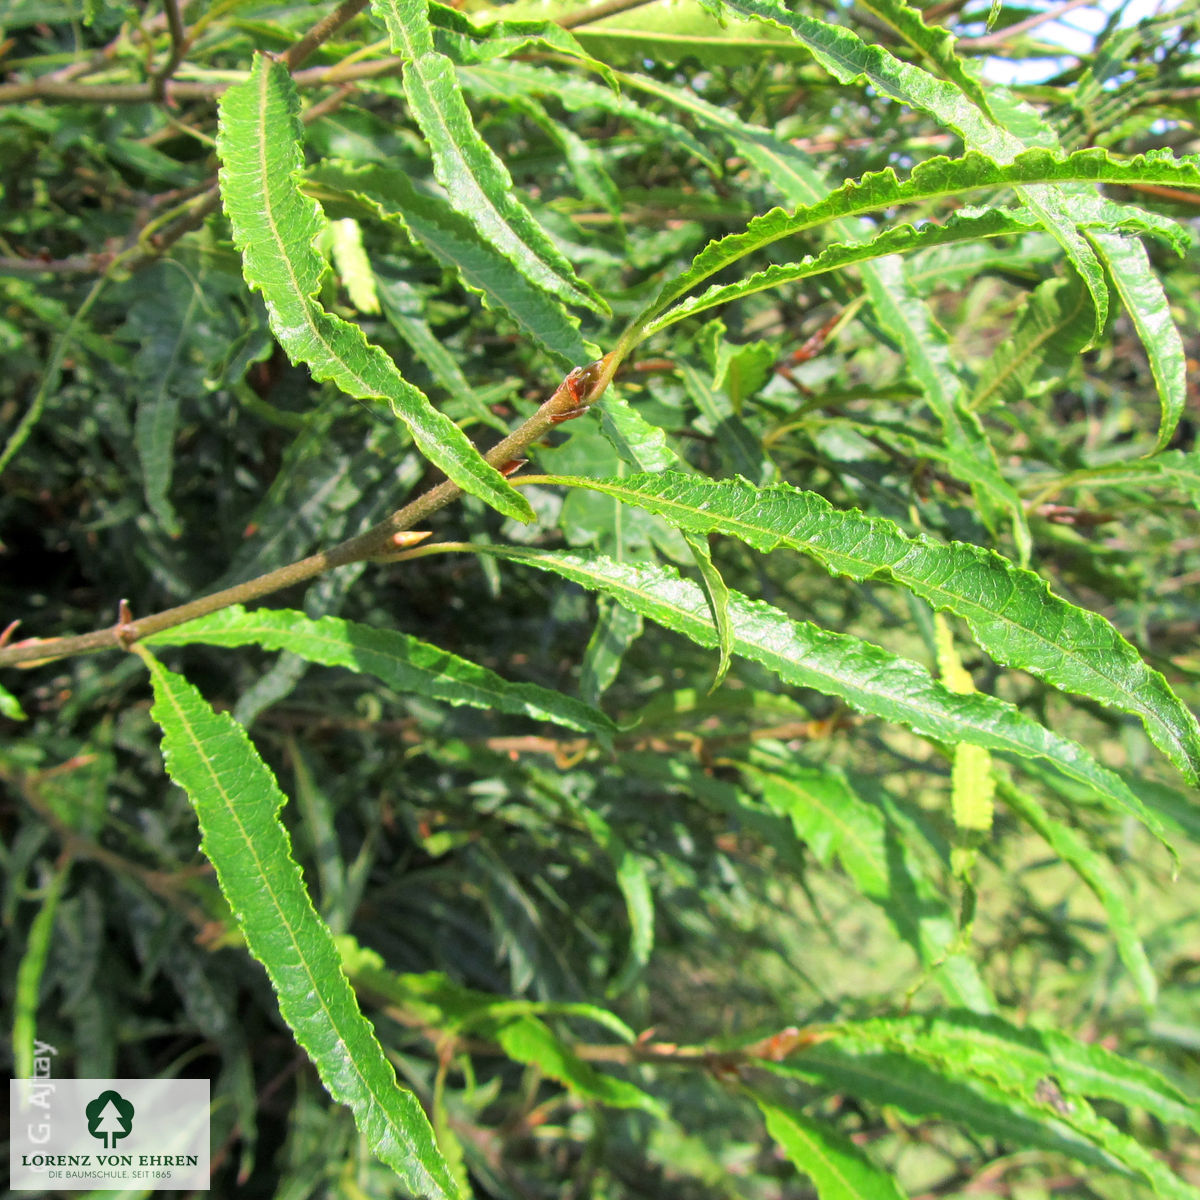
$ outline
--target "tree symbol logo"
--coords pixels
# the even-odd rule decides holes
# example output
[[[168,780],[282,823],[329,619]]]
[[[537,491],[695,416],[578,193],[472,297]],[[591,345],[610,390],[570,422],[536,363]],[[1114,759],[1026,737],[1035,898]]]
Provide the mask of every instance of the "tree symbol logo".
[[[113,1149],[117,1140],[126,1137],[131,1131],[135,1109],[133,1104],[111,1088],[103,1092],[85,1106],[89,1134],[102,1140],[106,1149]]]

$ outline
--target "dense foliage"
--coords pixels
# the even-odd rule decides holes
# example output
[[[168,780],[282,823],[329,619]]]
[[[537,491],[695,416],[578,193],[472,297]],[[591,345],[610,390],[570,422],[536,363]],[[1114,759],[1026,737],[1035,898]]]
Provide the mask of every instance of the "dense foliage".
[[[0,651],[5,932],[2,992],[15,1075],[29,1075],[35,1037],[57,1046],[60,1075],[211,1077],[215,1195],[606,1197],[1194,1196],[1200,1179],[1196,986],[1200,527],[1194,360],[1200,358],[1196,10],[1190,2],[1141,20],[1108,17],[1086,51],[1063,56],[1036,10],[951,0],[920,12],[900,0],[789,9],[778,0],[446,7],[434,0],[351,0],[332,6],[8,0],[3,28],[0,454],[5,639]],[[1002,87],[984,69],[989,55],[1041,82]]]

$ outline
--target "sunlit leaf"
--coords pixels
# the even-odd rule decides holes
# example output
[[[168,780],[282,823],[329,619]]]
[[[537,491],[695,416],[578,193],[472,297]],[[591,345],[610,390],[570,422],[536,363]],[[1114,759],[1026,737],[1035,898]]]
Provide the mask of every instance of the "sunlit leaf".
[[[247,283],[264,293],[274,332],[294,360],[306,363],[318,380],[331,380],[345,392],[362,400],[385,400],[408,428],[421,450],[459,485],[517,519],[530,520],[533,512],[498,471],[487,464],[459,429],[398,373],[394,364],[378,347],[368,343],[360,328],[326,312],[315,299],[324,267],[312,244],[322,225],[318,207],[300,193],[296,177],[302,160],[295,88],[285,67],[259,55],[248,81],[230,88],[221,98],[220,154],[222,195],[242,254]]]
[[[373,1152],[390,1165],[413,1192],[423,1197],[454,1198],[460,1193],[437,1147],[425,1113],[414,1095],[398,1085],[393,1070],[341,970],[332,935],[314,909],[278,814],[285,797],[242,728],[227,714],[216,714],[193,685],[145,654],[156,696],[152,714],[163,730],[163,751],[169,775],[186,791],[199,817],[204,851],[214,865],[221,888],[245,935],[247,947],[266,969],[279,999],[280,1011],[334,1099],[350,1107]]]

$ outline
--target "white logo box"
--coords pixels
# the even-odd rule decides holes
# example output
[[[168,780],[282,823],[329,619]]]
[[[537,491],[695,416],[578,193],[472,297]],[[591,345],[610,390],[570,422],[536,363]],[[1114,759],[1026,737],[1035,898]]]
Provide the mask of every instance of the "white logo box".
[[[209,1080],[38,1078],[10,1080],[10,1187],[15,1191],[92,1190],[206,1190],[209,1185]]]

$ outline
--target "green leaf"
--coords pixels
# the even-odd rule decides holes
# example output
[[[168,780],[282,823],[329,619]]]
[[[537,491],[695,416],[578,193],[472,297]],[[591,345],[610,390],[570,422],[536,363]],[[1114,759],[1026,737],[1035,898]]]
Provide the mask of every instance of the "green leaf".
[[[1183,342],[1171,314],[1169,304],[1160,280],[1153,269],[1144,246],[1137,240],[1119,233],[1096,229],[1088,234],[1104,252],[1104,261],[1110,270],[1114,284],[1147,352],[1153,377],[1161,400],[1161,416],[1155,450],[1163,450],[1171,439],[1183,414],[1187,397],[1187,365]]]
[[[134,439],[143,476],[143,485],[148,508],[172,538],[183,530],[168,497],[173,473],[176,431],[181,397],[199,373],[186,371],[187,360],[203,295],[199,285],[168,267],[157,276],[159,285],[150,303],[135,305],[130,317],[139,335],[140,346],[130,367],[139,390],[134,425]]]
[[[765,54],[774,59],[794,59],[805,54],[791,39],[762,24],[737,17],[713,17],[711,4],[695,0],[653,0],[649,3],[589,21],[574,31],[582,44],[607,62],[643,64],[648,57],[668,64],[693,59],[705,65],[757,65]],[[519,14],[530,10],[547,16],[546,5],[519,0],[512,6]],[[565,4],[556,6],[564,14],[580,12],[589,5]]]
[[[987,92],[978,78],[976,64],[966,62],[954,52],[956,38],[943,28],[926,24],[922,13],[902,0],[863,0],[863,7],[883,21],[903,37],[906,42],[924,56],[977,107],[990,117]]]
[[[827,1123],[813,1120],[793,1108],[782,1108],[752,1089],[751,1094],[765,1117],[767,1130],[795,1166],[810,1177],[816,1187],[819,1200],[904,1200],[905,1194],[891,1175],[874,1164],[851,1142]]]
[[[392,52],[409,60],[434,50],[433,33],[427,0],[372,0],[371,8],[375,17],[384,24],[389,34]]]
[[[954,365],[949,339],[905,276],[903,263],[896,258],[877,263],[863,279],[881,325],[897,339],[903,351],[909,373],[915,378],[941,424],[946,445],[951,455],[965,465],[957,472],[970,479],[985,523],[995,533],[1002,513],[1012,520],[1014,538],[1021,561],[1027,561],[1032,543],[1025,512],[1019,496],[1001,473],[995,452],[979,418],[967,408],[966,389]]]
[[[355,218],[345,218],[329,223],[330,253],[339,278],[351,303],[359,313],[378,314],[380,309],[376,283],[363,242],[361,226]]]
[[[971,959],[954,948],[959,934],[953,913],[938,887],[931,882],[913,848],[917,838],[913,829],[902,825],[890,803],[871,803],[859,795],[845,773],[835,768],[817,768],[776,756],[761,763],[738,763],[739,768],[757,783],[767,807],[790,820],[797,835],[823,864],[835,855],[862,895],[880,907],[954,1006],[987,1013],[995,1003]]]
[[[655,471],[680,466],[679,457],[668,443],[666,433],[661,427],[651,424],[627,400],[609,390],[598,407],[602,432],[619,454],[621,460],[641,471]]]
[[[41,898],[41,904],[32,922],[15,971],[12,1024],[12,1064],[17,1078],[33,1078],[38,1014],[41,1005],[43,977],[53,938],[62,892],[71,874],[73,861],[67,854],[60,860]]]
[[[530,281],[558,299],[605,314],[609,309],[583,282],[577,279],[570,264],[517,197],[508,171],[475,130],[455,74],[454,66],[443,54],[421,54],[405,68],[404,81],[410,107],[433,152],[436,177],[455,208],[472,222],[483,238],[501,252]]]
[[[868,44],[845,27],[831,25],[804,14],[788,12],[778,0],[724,0],[734,11],[766,20],[789,31],[809,48],[819,63],[843,84],[863,80],[883,95],[924,112],[959,133],[968,149],[981,151],[1000,163],[1012,159],[1025,147],[1026,141],[988,119],[986,112],[958,88],[892,56],[885,48]],[[1088,287],[1096,311],[1095,339],[1101,336],[1108,316],[1108,291],[1101,266],[1088,243],[1080,236],[1065,204],[1062,190],[1038,186],[1018,187],[1018,196],[1038,213],[1047,231],[1055,237]],[[912,21],[904,24],[912,31]]]
[[[950,453],[947,460],[953,473],[970,483],[990,527],[995,531],[1001,511],[1010,517],[1022,560],[1028,556],[1030,539],[1025,512],[1015,492],[1003,477],[983,428],[966,407],[964,387],[950,363],[945,336],[906,280],[899,264],[871,261],[880,255],[915,248],[966,232],[960,221],[970,221],[974,236],[993,236],[987,229],[1010,231],[1021,222],[1016,214],[985,214],[978,220],[950,217],[947,233],[931,224],[919,231],[906,227],[871,238],[859,222],[838,214],[829,219],[844,242],[801,264],[769,268],[741,284],[712,288],[697,300],[685,300],[644,328],[639,338],[681,316],[706,307],[793,278],[858,263],[880,321],[903,345],[911,370],[943,426]],[[766,132],[693,98],[634,77],[629,82],[682,105],[727,136],[740,154],[764,171],[790,202],[811,210],[825,202],[831,191],[804,155]],[[658,311],[658,299],[641,316]],[[758,479],[758,470],[742,472]],[[855,243],[864,241],[870,247],[860,249]],[[696,395],[695,380],[688,385]]]
[[[964,1071],[951,1075],[899,1052],[879,1049],[868,1041],[861,1043],[841,1037],[810,1047],[781,1064],[761,1063],[762,1069],[781,1076],[800,1079],[834,1093],[847,1094],[877,1106],[895,1107],[910,1121],[939,1116],[961,1124],[975,1136],[991,1136],[1010,1144],[1059,1152],[1096,1167],[1119,1171],[1119,1162],[1030,1098],[1023,1102],[989,1082],[963,1077]]]
[[[151,715],[163,729],[163,753],[169,775],[187,793],[199,816],[203,850],[215,867],[220,887],[238,920],[251,953],[264,964],[278,997],[281,1014],[315,1065],[333,1100],[348,1105],[374,1154],[390,1166],[411,1190],[422,1197],[451,1198],[460,1194],[439,1152],[423,1109],[412,1093],[401,1088],[343,973],[331,933],[313,907],[278,814],[285,797],[242,728],[227,714],[216,714],[194,686],[144,653],[156,696]]]
[[[496,1036],[504,1052],[513,1060],[534,1066],[545,1075],[563,1084],[573,1093],[612,1107],[639,1109],[660,1117],[666,1116],[662,1106],[656,1099],[634,1085],[598,1071],[571,1051],[543,1022],[533,1017],[524,1017],[501,1028]]]
[[[786,682],[843,698],[856,709],[904,725],[919,734],[945,743],[966,742],[1028,758],[1044,759],[1068,777],[1091,788],[1116,810],[1135,816],[1162,838],[1161,825],[1118,775],[1097,763],[1085,750],[1025,716],[1011,704],[982,694],[956,695],[932,679],[925,668],[858,639],[790,620],[779,610],[731,591],[729,609],[734,631],[734,652],[767,667]],[[493,545],[474,545],[472,550],[554,572],[592,590],[603,591],[628,607],[707,648],[718,642],[703,590],[666,566],[632,566],[599,556],[587,557]]]
[[[614,829],[592,806],[579,805],[576,811],[598,844],[614,863],[618,886],[625,903],[631,931],[629,949],[626,961],[619,973],[608,985],[607,996],[612,997],[620,995],[635,981],[649,961],[654,946],[654,900],[646,868],[640,859]]]
[[[750,221],[745,230],[712,242],[694,259],[688,270],[667,283],[630,327],[645,330],[661,312],[708,277],[746,256],[779,240],[840,218],[853,217],[899,205],[968,194],[973,191],[1037,183],[1089,181],[1099,183],[1148,182],[1200,188],[1200,158],[1157,151],[1120,161],[1102,150],[1086,149],[1064,157],[1040,148],[1021,152],[1006,164],[973,150],[958,159],[935,157],[922,162],[902,181],[890,167],[847,182],[812,203],[799,206],[791,212],[776,208]]]
[[[598,604],[597,620],[587,646],[581,666],[579,690],[584,699],[595,704],[616,678],[628,648],[644,632],[641,616],[602,596]]]
[[[551,354],[561,366],[577,366],[597,358],[599,351],[581,338],[578,319],[512,267],[509,260],[480,236],[474,225],[438,196],[419,191],[402,171],[370,164],[355,167],[326,161],[315,166],[309,173],[317,191],[330,201],[354,204],[366,213],[404,228],[414,243],[457,272],[465,288],[481,297],[488,306],[504,313]]]
[[[1200,451],[1190,451],[1176,450],[1158,455],[1153,461],[1161,473],[1170,481],[1171,485],[1186,491],[1196,505],[1200,508]]]
[[[1138,716],[1154,742],[1192,783],[1200,779],[1200,726],[1160,673],[1149,668],[1119,632],[1099,614],[1081,609],[1056,596],[1037,574],[1014,566],[996,552],[962,542],[940,544],[924,535],[908,538],[892,521],[834,509],[822,496],[783,485],[757,488],[743,480],[714,481],[667,472],[607,480],[549,478],[549,482],[587,488],[658,514],[681,530],[699,533],[719,532],[736,537],[764,553],[785,546],[814,557],[830,571],[856,580],[887,577],[926,600],[938,611],[951,611],[966,619],[980,646],[1000,664],[1025,669],[1061,689]]]
[[[434,49],[450,58],[457,66],[489,64],[504,58],[503,71],[518,66],[511,59],[522,52],[547,52],[578,60],[580,64],[603,75],[615,91],[615,80],[610,67],[587,53],[569,30],[551,20],[505,20],[514,6],[505,6],[505,17],[489,21],[486,13],[461,12],[436,0],[429,0],[429,19],[432,26]],[[560,72],[548,72],[566,82],[570,77]]]
[[[13,694],[0,684],[0,715],[10,720],[21,721],[28,719],[21,707],[19,702]]]
[[[951,778],[951,810],[956,829],[970,833],[989,834],[993,828],[995,780],[990,753],[982,747],[961,744],[954,746]],[[949,623],[941,613],[935,613],[933,619],[933,640],[939,673],[944,684],[954,692],[969,694],[975,691],[975,681],[962,664]]]
[[[454,356],[446,348],[423,316],[426,300],[410,284],[401,279],[382,277],[376,280],[377,291],[385,315],[393,327],[428,368],[438,383],[475,419],[503,433],[509,432],[505,422],[493,414],[466,378]]]
[[[863,1027],[838,1026],[835,1038],[810,1047],[784,1064],[762,1063],[763,1069],[779,1075],[799,1078],[835,1092],[846,1092],[877,1105],[894,1106],[911,1119],[941,1116],[961,1124],[975,1136],[991,1136],[1008,1143],[1066,1154],[1077,1161],[1144,1180],[1161,1196],[1187,1200],[1195,1192],[1135,1140],[1095,1113],[1082,1097],[1061,1102],[1049,1085],[1054,1081],[1018,1085],[992,1065],[975,1072],[966,1042],[959,1057],[933,1063],[925,1048],[897,1050],[882,1029],[877,1032],[866,1022]],[[963,1014],[954,1019],[972,1023],[985,1019]]]
[[[571,697],[530,683],[512,683],[482,667],[407,634],[331,617],[314,620],[295,610],[259,609],[248,613],[242,606],[233,606],[143,639],[147,644],[203,644],[227,646],[258,644],[270,649],[294,653],[308,661],[372,674],[397,691],[413,693],[454,705],[465,705],[550,721],[572,729],[594,733],[612,732],[613,725],[602,712]]]
[[[729,616],[729,590],[720,572],[713,563],[709,546],[705,537],[685,532],[685,537],[691,550],[701,577],[711,616],[718,635],[719,660],[713,681],[709,689],[710,693],[718,688],[727,674],[730,667],[733,643],[733,631]]]
[[[1129,971],[1144,1006],[1152,1008],[1157,998],[1157,982],[1143,943],[1136,930],[1129,897],[1117,871],[1103,856],[1090,848],[1081,834],[1069,825],[1053,818],[1035,798],[1003,778],[998,783],[1001,795],[1007,806],[1043,837],[1060,859],[1070,865],[1102,904],[1108,919],[1108,926],[1122,960]]]
[[[1016,1026],[998,1016],[966,1013],[934,1013],[881,1018],[838,1026],[857,1044],[897,1049],[929,1061],[992,1080],[1032,1096],[1041,1080],[1052,1075],[1064,1097],[1076,1096],[1109,1100],[1150,1113],[1163,1122],[1200,1131],[1200,1109],[1194,1096],[1186,1095],[1154,1069],[1134,1059],[1125,1058],[1094,1042],[1082,1042],[1062,1031],[1030,1025]]]
[[[1012,404],[1035,395],[1061,378],[1078,360],[1079,355],[1090,339],[1092,327],[1092,314],[1089,296],[1076,279],[1051,279],[1043,283],[1031,294],[1014,331],[997,345],[982,371],[970,405],[975,411],[996,404]]]
[[[818,62],[841,83],[850,84],[865,79],[878,91],[909,108],[918,108],[959,133],[963,141],[993,154],[1013,141],[991,124],[980,108],[955,86],[898,59],[881,46],[872,46],[844,26],[831,25],[799,12],[789,12],[776,0],[726,0],[727,6],[747,17],[755,17],[786,30],[806,46]]]
[[[717,452],[726,470],[756,480],[765,480],[777,475],[776,469],[760,442],[750,431],[746,424],[734,411],[729,398],[715,389],[711,373],[708,369],[699,367],[688,357],[680,357],[676,363],[676,369],[700,415],[699,427],[714,438]]]
[[[663,135],[670,144],[686,150],[714,171],[720,169],[712,151],[685,126],[637,102],[628,96],[593,82],[529,63],[506,62],[502,65],[476,66],[460,69],[458,75],[464,89],[489,98],[510,100],[525,96],[551,97],[571,112],[600,110],[653,134]]]
[[[1152,458],[1088,468],[1065,475],[1056,481],[1051,494],[1074,487],[1115,488],[1132,487],[1138,489],[1160,487],[1181,491],[1187,495],[1196,506],[1200,507],[1200,452],[1176,450],[1158,454]]]
[[[594,1004],[516,999],[467,987],[452,981],[443,972],[401,973],[387,968],[380,953],[360,945],[352,936],[340,936],[336,942],[346,972],[354,982],[404,1010],[406,1014],[423,1023],[459,1033],[474,1029],[492,1033],[498,1025],[519,1017],[542,1015],[585,1019],[596,1023],[628,1045],[635,1041],[635,1033],[614,1014]]]
[[[420,0],[372,0],[372,11],[388,28],[393,51],[407,60],[402,79],[411,111],[433,155],[436,178],[445,190],[452,206],[472,223],[483,238],[503,254],[530,282],[561,300],[605,314],[609,309],[575,274],[571,266],[517,196],[508,170],[477,132],[461,91],[452,60],[435,51],[427,4]]]
[[[248,81],[230,88],[221,96],[218,142],[222,196],[242,255],[245,280],[264,295],[274,333],[294,361],[307,363],[317,380],[333,380],[342,391],[363,400],[385,399],[408,428],[421,451],[463,489],[481,497],[508,516],[531,521],[534,513],[498,471],[487,464],[461,431],[404,378],[379,347],[369,344],[360,329],[323,310],[315,298],[325,266],[312,245],[321,228],[320,209],[301,194],[295,179],[302,162],[295,87],[285,67],[258,54]]]

